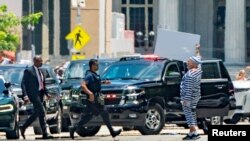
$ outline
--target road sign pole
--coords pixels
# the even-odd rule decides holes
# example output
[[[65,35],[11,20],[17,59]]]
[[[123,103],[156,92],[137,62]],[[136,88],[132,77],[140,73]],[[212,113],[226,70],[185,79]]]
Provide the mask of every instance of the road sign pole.
[[[77,10],[76,23],[77,25],[81,25],[81,6],[80,5],[81,1],[79,0],[77,0]]]
[[[76,19],[76,24],[80,26],[81,26],[81,5],[80,7],[81,0],[77,0],[77,15],[75,21]],[[72,59],[72,55],[73,51],[72,53],[72,48],[68,51],[70,51],[70,59]],[[72,42],[71,40],[71,44],[72,46]]]
[[[67,47],[69,51],[70,55],[69,60],[71,60],[72,56],[72,52],[71,51],[73,47],[73,41],[71,40],[67,40]]]
[[[70,54],[71,59],[74,54],[80,53],[80,52],[85,45],[89,42],[90,38],[90,36],[84,30],[81,26],[82,22],[81,15],[81,8],[84,8],[85,6],[85,0],[72,0],[72,7],[77,8],[77,16],[75,17],[75,21],[77,26],[65,37],[68,42],[68,47]]]

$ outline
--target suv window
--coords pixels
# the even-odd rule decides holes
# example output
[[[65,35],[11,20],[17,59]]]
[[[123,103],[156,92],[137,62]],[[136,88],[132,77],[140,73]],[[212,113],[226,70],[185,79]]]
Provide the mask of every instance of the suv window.
[[[220,66],[222,78],[227,78],[230,82],[231,80],[230,76],[226,68],[222,62],[220,62]]]
[[[70,65],[66,72],[66,78],[70,79],[71,78],[76,78],[78,77],[83,78],[86,71],[87,69],[88,71],[88,67],[87,62],[80,62],[78,63],[79,62],[75,63],[70,64]]]
[[[159,80],[161,77],[162,72],[163,64],[158,62],[150,62],[136,61],[132,63],[123,63],[123,62],[112,65],[107,69],[102,76],[103,79],[111,79],[109,80],[116,79],[136,79],[155,80]]]
[[[202,66],[202,72],[203,70],[202,75],[202,79],[211,79],[220,78],[220,75],[217,62],[213,62],[211,63],[203,63]]]
[[[17,84],[21,84],[21,83],[23,76],[23,68],[13,68],[11,69],[12,68],[5,70],[4,75],[5,80],[9,82]]]
[[[170,64],[166,70],[165,75],[165,76],[169,76],[170,73],[174,72],[179,73],[179,72],[178,68],[176,64],[171,64],[171,66]]]

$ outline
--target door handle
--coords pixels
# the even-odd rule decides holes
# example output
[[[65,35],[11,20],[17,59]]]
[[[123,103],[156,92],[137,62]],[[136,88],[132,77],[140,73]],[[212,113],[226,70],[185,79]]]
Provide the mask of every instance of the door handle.
[[[221,89],[227,85],[225,85],[221,84],[223,85],[216,85],[214,86],[218,89]]]

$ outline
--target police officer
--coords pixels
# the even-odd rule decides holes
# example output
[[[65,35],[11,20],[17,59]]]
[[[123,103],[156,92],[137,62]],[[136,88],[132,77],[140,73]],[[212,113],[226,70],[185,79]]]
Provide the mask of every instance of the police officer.
[[[81,119],[78,124],[74,125],[69,128],[70,132],[70,136],[73,140],[74,138],[74,133],[78,127],[83,125],[90,121],[92,119],[93,115],[98,115],[100,114],[104,122],[108,128],[113,138],[121,133],[121,129],[120,129],[116,131],[112,128],[110,121],[108,112],[105,110],[104,109],[104,105],[100,104],[97,99],[98,99],[101,89],[101,83],[111,83],[108,81],[101,81],[100,77],[96,72],[99,68],[98,60],[94,59],[91,59],[89,62],[89,66],[90,70],[87,71],[85,75],[84,81],[82,82],[81,87],[84,93],[88,95],[89,98],[87,102],[87,110],[85,115],[81,117]]]

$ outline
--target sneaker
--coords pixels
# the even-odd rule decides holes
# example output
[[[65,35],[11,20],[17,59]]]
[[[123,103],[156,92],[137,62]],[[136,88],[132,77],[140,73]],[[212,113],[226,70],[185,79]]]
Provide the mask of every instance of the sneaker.
[[[186,137],[183,138],[183,140],[195,140],[200,138],[200,135],[198,134],[193,134],[191,135],[187,134]]]
[[[42,136],[42,139],[53,139],[54,137],[53,136],[49,134],[46,134]]]

